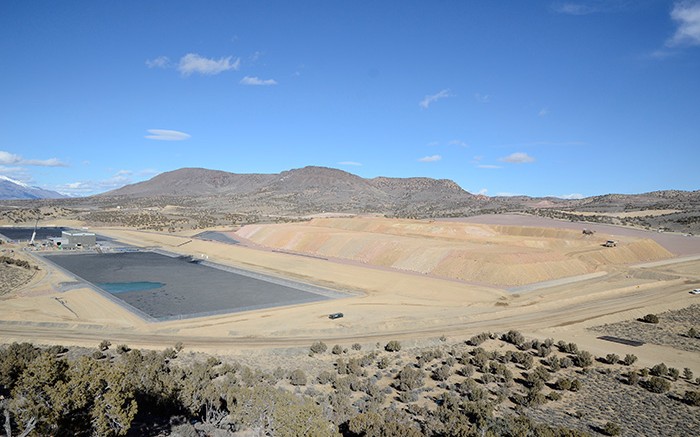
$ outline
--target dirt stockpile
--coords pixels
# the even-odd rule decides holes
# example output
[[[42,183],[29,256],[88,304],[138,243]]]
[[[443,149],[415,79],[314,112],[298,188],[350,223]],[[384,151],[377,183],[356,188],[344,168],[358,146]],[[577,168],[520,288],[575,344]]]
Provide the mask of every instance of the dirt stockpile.
[[[244,226],[237,234],[258,244],[272,248],[324,257],[346,259],[374,265],[474,282],[506,286],[514,286],[591,273],[611,264],[627,264],[673,257],[670,253],[653,241],[628,238],[611,248],[601,246],[608,236],[598,234],[594,238],[573,230],[510,226],[371,218],[322,218],[302,224],[256,225]]]

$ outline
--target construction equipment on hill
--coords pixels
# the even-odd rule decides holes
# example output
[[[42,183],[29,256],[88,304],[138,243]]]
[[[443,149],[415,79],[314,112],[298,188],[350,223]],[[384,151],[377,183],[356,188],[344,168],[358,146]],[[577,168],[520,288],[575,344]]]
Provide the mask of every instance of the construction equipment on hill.
[[[603,245],[603,246],[608,247],[616,247],[617,243],[615,240],[607,240]]]
[[[35,241],[37,229],[38,225],[39,217],[37,217],[32,235],[30,240],[28,244],[29,246],[33,246]]]

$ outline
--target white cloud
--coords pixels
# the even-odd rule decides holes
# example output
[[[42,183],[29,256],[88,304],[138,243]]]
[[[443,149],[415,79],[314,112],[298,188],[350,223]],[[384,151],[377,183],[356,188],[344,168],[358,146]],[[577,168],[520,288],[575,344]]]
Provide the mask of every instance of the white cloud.
[[[67,167],[68,165],[56,158],[44,159],[45,160],[33,159],[25,159],[18,155],[14,154],[4,151],[0,151],[0,165],[24,165],[31,166],[54,167]]]
[[[484,188],[483,188],[480,190],[475,194],[482,195],[486,195],[488,191],[488,189]]]
[[[148,129],[147,132],[151,135],[146,135],[144,138],[155,140],[172,141],[180,141],[189,139],[191,136],[186,133],[173,130],[153,129]]]
[[[56,158],[49,158],[51,159],[39,160],[32,159],[30,160],[23,160],[20,164],[36,166],[51,167],[65,167],[69,166]]]
[[[481,164],[477,166],[478,168],[487,169],[498,169],[502,168],[502,166],[496,165],[485,164]]]
[[[556,196],[552,196],[550,197],[555,197],[563,199],[571,200],[576,199],[583,199],[585,196],[581,194],[577,193],[571,193],[573,194],[560,195]],[[545,197],[549,197],[551,196],[547,196]]]
[[[573,15],[585,15],[593,13],[598,11],[598,9],[588,4],[568,2],[566,3],[557,3],[552,5],[552,9],[556,12],[564,14]]]
[[[566,147],[585,146],[589,145],[585,142],[581,141],[563,141],[559,142],[555,141],[536,141],[532,142],[528,142],[508,144],[493,145],[490,147],[497,148],[504,148],[537,147],[543,146],[552,147]]]
[[[72,182],[50,188],[62,194],[73,196],[87,196],[116,189],[129,184],[136,182],[146,176],[153,176],[153,173],[160,173],[151,169],[147,169],[138,171],[134,171],[126,169],[120,169],[111,176],[105,179],[99,180],[80,181]],[[136,176],[136,181],[133,177]]]
[[[170,67],[171,63],[169,58],[165,56],[160,56],[156,58],[151,60],[146,60],[146,64],[148,68],[166,68]]]
[[[140,176],[147,177],[145,176],[152,177],[162,172],[160,171],[155,169],[149,168],[148,169],[144,169],[139,171],[136,175]]]
[[[549,114],[549,110],[547,108],[543,108],[538,112],[538,116],[540,117],[544,117],[548,115]]]
[[[426,156],[419,159],[417,160],[420,162],[434,162],[439,161],[443,158],[442,157],[441,155],[433,155],[429,156]]]
[[[487,94],[474,93],[474,99],[481,103],[489,103],[491,100],[491,96]]]
[[[17,164],[23,159],[18,155],[17,155],[4,151],[0,151],[0,164],[4,165],[8,165]]]
[[[26,183],[30,183],[32,178],[31,176],[24,167],[19,167],[0,165],[0,175],[7,176],[12,178]]]
[[[535,159],[526,153],[522,152],[517,152],[499,159],[500,161],[512,163],[530,163],[535,161]]]
[[[685,46],[691,46],[700,45],[700,1],[692,2],[683,1],[675,3],[671,13],[671,18],[679,24],[673,36],[666,42],[666,46],[670,47]]]
[[[450,93],[449,89],[444,89],[439,92],[435,94],[431,95],[426,95],[422,101],[418,104],[423,108],[427,110],[430,105],[438,100],[450,97],[452,96]]]
[[[183,76],[189,76],[194,73],[198,73],[204,75],[215,75],[230,70],[238,70],[240,67],[240,58],[233,59],[231,56],[224,58],[223,57],[217,60],[203,57],[198,54],[190,53],[181,58],[177,68]]]
[[[350,166],[362,166],[362,164],[358,162],[352,161],[342,161],[337,163],[339,164],[337,165]]]
[[[454,145],[462,147],[468,147],[468,145],[466,142],[459,140],[452,140],[447,144],[452,145]]]
[[[439,145],[439,142],[435,141],[434,141],[427,143],[427,146],[431,147],[435,147]]]
[[[246,76],[238,82],[243,85],[264,86],[269,86],[278,84],[276,80],[272,79],[261,79],[257,77]]]
[[[249,57],[250,61],[254,63],[260,59],[262,55],[262,52],[258,51],[256,51]]]

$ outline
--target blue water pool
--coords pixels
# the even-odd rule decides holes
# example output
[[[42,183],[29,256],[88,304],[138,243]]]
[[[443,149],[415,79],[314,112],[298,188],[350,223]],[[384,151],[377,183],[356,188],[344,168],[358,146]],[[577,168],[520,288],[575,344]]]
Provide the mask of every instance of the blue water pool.
[[[138,282],[117,282],[97,283],[96,285],[108,292],[114,294],[137,291],[144,291],[156,289],[163,287],[165,284],[161,282],[156,282],[140,281]]]

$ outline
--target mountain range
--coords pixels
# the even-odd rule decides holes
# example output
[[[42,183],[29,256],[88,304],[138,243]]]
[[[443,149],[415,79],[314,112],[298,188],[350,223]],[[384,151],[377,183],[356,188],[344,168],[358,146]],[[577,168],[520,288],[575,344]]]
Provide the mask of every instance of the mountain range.
[[[255,209],[269,211],[271,207],[279,213],[286,212],[302,213],[331,211],[344,212],[385,213],[389,211],[406,213],[413,210],[420,212],[470,207],[476,204],[490,202],[483,196],[476,196],[464,190],[456,183],[448,179],[379,177],[368,179],[337,169],[322,167],[309,166],[273,174],[238,174],[199,168],[185,168],[160,174],[147,181],[126,186],[103,194],[98,197],[123,198],[193,198],[197,202],[227,203],[243,210]]]
[[[36,199],[53,199],[64,198],[65,196],[57,192],[31,186],[22,182],[15,180],[5,176],[0,176],[0,200]]]

